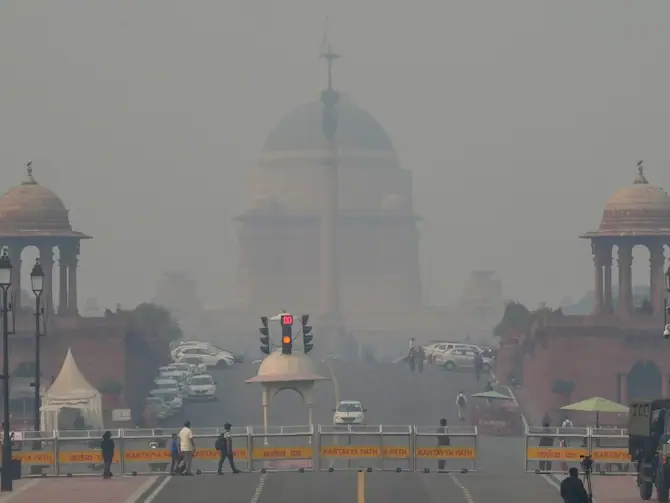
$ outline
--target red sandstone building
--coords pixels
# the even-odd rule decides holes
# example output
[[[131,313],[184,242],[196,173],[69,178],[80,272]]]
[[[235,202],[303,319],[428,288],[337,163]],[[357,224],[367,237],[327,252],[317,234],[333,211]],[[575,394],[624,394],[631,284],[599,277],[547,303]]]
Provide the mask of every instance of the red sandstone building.
[[[28,283],[23,290],[24,301],[31,296],[28,273],[33,264],[22,267],[22,252],[29,247],[36,247],[45,273],[44,291],[42,297],[46,307],[47,319],[46,335],[41,339],[41,354],[42,382],[46,387],[58,373],[70,347],[80,369],[93,386],[100,387],[104,383],[115,382],[124,386],[124,392],[118,398],[116,406],[133,405],[140,399],[129,395],[136,387],[125,386],[128,382],[140,383],[147,368],[153,371],[148,354],[152,352],[143,335],[130,333],[128,319],[123,313],[106,312],[104,317],[81,317],[78,310],[77,269],[81,241],[92,237],[72,229],[66,207],[58,196],[35,180],[29,166],[26,180],[0,198],[0,248],[7,247],[13,267],[11,290],[13,294],[16,333],[10,336],[10,368],[17,377],[10,382],[14,415],[21,415],[21,409],[33,413],[31,392],[17,389],[18,373],[23,377],[34,375],[35,347],[35,330],[34,303],[22,305],[22,283]],[[54,296],[56,278],[58,295]]]
[[[568,316],[558,312],[538,317],[527,334],[507,334],[501,342],[499,375],[504,378],[516,366],[515,372],[522,372],[525,397],[538,409],[550,412],[569,402],[600,395],[624,403],[637,398],[667,396],[670,376],[670,344],[662,336],[665,293],[664,267],[666,246],[670,244],[670,196],[661,188],[649,184],[640,165],[639,172],[633,184],[618,191],[607,201],[599,228],[580,237],[591,241],[594,264],[595,291],[593,313],[588,316]],[[636,245],[648,248],[650,260],[648,301],[638,307],[633,303],[631,266],[633,261],[633,249]],[[613,286],[613,267],[617,274],[616,286]]]

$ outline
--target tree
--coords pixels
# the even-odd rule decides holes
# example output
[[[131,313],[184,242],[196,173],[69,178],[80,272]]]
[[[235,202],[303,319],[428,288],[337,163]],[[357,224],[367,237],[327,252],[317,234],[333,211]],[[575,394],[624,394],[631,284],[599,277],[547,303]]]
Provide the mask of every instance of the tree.
[[[178,323],[172,316],[169,310],[161,306],[151,303],[142,303],[133,310],[129,312],[130,326],[131,331],[135,333],[140,333],[151,338],[156,338],[171,341],[181,338],[183,334],[181,328]]]

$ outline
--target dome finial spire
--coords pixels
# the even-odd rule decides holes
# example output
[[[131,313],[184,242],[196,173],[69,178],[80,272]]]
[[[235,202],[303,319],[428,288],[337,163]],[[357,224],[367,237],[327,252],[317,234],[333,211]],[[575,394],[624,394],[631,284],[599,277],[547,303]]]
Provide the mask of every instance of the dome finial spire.
[[[327,15],[324,24],[324,37],[322,43],[322,50],[320,57],[327,61],[328,77],[328,86],[326,90],[322,91],[321,96],[321,100],[324,106],[322,121],[322,128],[324,136],[329,140],[333,140],[337,131],[338,124],[335,106],[339,100],[339,93],[333,89],[332,82],[332,70],[333,62],[341,56],[333,52],[331,44],[328,39],[328,31],[329,21]]]
[[[30,184],[36,184],[36,182],[33,176],[32,160],[29,160],[26,164],[27,179],[25,183]]]
[[[637,163],[637,166],[638,174],[634,182],[634,184],[647,184],[649,183],[646,178],[644,174],[644,169],[643,162],[642,160]]]

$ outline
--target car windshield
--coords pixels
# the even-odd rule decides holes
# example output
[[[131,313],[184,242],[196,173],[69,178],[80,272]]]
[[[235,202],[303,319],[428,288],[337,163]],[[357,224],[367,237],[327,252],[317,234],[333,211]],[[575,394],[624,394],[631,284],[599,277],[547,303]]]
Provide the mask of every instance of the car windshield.
[[[192,384],[190,385],[209,385],[213,384],[212,379],[210,376],[198,376],[200,377],[195,377],[191,379],[190,383]]]
[[[356,403],[339,403],[337,411],[340,412],[362,412],[362,408],[360,404]]]

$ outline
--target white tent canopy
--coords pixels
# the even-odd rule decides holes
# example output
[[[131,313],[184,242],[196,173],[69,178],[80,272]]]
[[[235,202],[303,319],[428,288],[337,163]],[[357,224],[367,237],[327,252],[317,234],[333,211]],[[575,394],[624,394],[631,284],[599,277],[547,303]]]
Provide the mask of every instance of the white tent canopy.
[[[67,354],[59,374],[46,393],[42,396],[41,417],[42,430],[47,431],[58,430],[58,418],[61,410],[66,408],[79,409],[89,429],[103,429],[102,404],[102,398],[100,392],[92,386],[78,368],[70,348]]]

